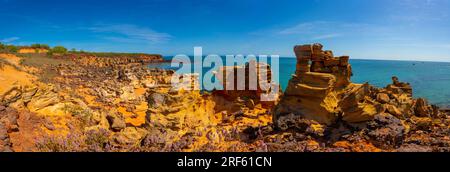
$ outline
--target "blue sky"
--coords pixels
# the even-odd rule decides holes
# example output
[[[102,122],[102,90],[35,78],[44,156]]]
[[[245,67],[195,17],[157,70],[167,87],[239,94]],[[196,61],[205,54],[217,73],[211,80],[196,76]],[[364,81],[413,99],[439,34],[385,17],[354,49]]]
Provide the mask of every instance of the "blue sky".
[[[450,61],[450,0],[272,0],[166,0],[90,1],[84,0],[70,1],[42,0],[38,1],[12,0],[0,0],[0,12],[3,21],[0,25],[0,41],[4,43],[25,45],[35,43],[45,43],[53,46],[62,45],[66,47],[93,51],[135,52],[158,53],[165,55],[193,54],[193,46],[203,46],[204,54],[277,54],[283,56],[293,56],[292,47],[297,44],[320,42],[339,55],[347,54],[354,58],[375,59]]]

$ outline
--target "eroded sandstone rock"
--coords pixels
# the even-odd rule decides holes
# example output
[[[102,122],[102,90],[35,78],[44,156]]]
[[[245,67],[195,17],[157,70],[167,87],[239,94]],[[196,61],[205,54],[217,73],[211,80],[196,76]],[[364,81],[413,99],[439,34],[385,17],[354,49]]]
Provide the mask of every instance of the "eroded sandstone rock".
[[[348,56],[333,57],[333,52],[329,51],[324,51],[322,44],[315,44],[311,45],[300,45],[294,47],[294,51],[297,57],[297,69],[295,74],[290,81],[286,91],[281,99],[279,104],[274,108],[274,123],[282,116],[292,113],[317,122],[328,125],[333,124],[340,116],[344,122],[353,123],[359,123],[373,120],[376,115],[386,113],[401,119],[408,118],[412,116],[424,117],[439,116],[439,110],[435,107],[431,106],[423,99],[413,99],[412,94],[412,89],[409,83],[400,82],[396,76],[392,77],[392,83],[381,89],[373,87],[368,84],[355,84],[350,82],[352,72]]]
[[[342,98],[339,103],[339,105],[343,118],[343,120],[351,123],[355,123],[367,121],[372,120],[375,115],[380,113],[384,111],[384,107],[379,103],[370,97],[371,87],[367,83],[362,85],[355,85],[354,87],[344,91],[344,92],[341,96]]]
[[[339,111],[338,106],[339,98],[338,91],[346,87],[350,84],[350,77],[352,74],[350,65],[348,63],[348,57],[333,57],[333,53],[330,51],[322,51],[323,46],[320,44],[315,44],[313,45],[302,45],[294,47],[294,51],[297,57],[297,68],[296,73],[289,82],[289,84],[280,102],[274,110],[274,115],[275,122],[278,117],[291,113],[315,120],[320,123],[331,124],[337,119]]]
[[[149,108],[146,117],[146,123],[148,126],[155,127],[177,131],[180,131],[198,126],[207,126],[214,113],[213,105],[211,101],[203,99],[203,98],[199,90],[186,90],[182,89],[178,90],[172,88],[170,89],[157,89],[149,91],[146,96]],[[191,87],[196,87],[194,83]]]
[[[147,135],[147,131],[141,128],[132,127],[128,127],[123,130],[123,131],[116,133],[113,135],[113,139],[115,142],[117,144],[122,146],[133,145],[137,144]]]
[[[368,126],[370,130],[367,134],[374,139],[379,142],[389,142],[392,144],[399,144],[407,132],[407,130],[405,126],[400,119],[397,118],[389,114],[384,113],[380,113],[380,114],[375,115],[374,120],[370,122]],[[384,143],[379,143],[382,144]]]
[[[32,111],[36,111],[48,106],[56,104],[60,102],[60,99],[58,94],[54,91],[54,87],[51,85],[47,86],[43,86],[36,92],[27,105],[28,108]],[[28,97],[27,100],[29,99]]]
[[[0,152],[11,152],[12,150],[12,145],[10,137],[10,133],[14,132],[18,132],[19,128],[17,121],[19,114],[15,109],[11,108],[7,107],[9,108],[3,108],[0,112]]]
[[[222,83],[223,89],[221,90],[214,90],[212,93],[223,97],[230,101],[234,101],[238,99],[243,99],[246,101],[245,104],[256,104],[260,103],[269,108],[277,103],[282,92],[279,84],[272,81],[272,75],[270,65],[260,62],[251,61],[244,66],[225,66],[218,70],[222,72],[217,72],[217,79]],[[262,95],[268,95],[271,101],[262,101]],[[226,80],[230,78],[232,77],[235,79],[232,81]],[[243,75],[241,75],[243,71]]]
[[[120,131],[126,127],[126,125],[125,120],[124,120],[122,115],[116,112],[110,112],[106,117],[110,125],[111,129],[113,129],[115,131]]]
[[[338,152],[353,151],[357,152],[404,151],[416,150],[425,151],[449,151],[450,146],[448,113],[428,104],[425,100],[413,99],[411,86],[394,77],[393,83],[384,88],[376,88],[366,84],[358,84],[350,83],[351,69],[348,56],[335,57],[333,52],[324,50],[321,44],[294,47],[297,58],[297,70],[280,102],[273,110],[271,106],[262,106],[254,92],[216,94],[172,88],[170,80],[175,71],[165,70],[149,69],[142,65],[147,60],[121,58],[95,59],[99,57],[60,57],[63,59],[77,62],[81,65],[71,65],[67,64],[42,66],[43,71],[51,71],[56,75],[46,83],[34,82],[30,84],[6,84],[16,88],[10,89],[1,88],[2,102],[0,106],[0,151],[174,151],[263,151]],[[62,139],[43,139],[48,141],[35,143],[35,137],[44,138],[44,135]],[[36,145],[47,145],[46,149],[35,149]]]

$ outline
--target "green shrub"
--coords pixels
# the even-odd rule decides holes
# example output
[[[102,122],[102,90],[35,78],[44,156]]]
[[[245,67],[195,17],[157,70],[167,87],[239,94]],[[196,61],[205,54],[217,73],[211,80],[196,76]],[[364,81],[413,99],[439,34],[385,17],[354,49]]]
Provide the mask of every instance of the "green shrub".
[[[67,49],[65,47],[61,46],[56,46],[52,48],[51,53],[58,54],[65,54],[67,53]]]
[[[18,47],[17,47],[13,45],[7,45],[6,47],[6,51],[10,53],[17,53],[18,51]]]
[[[7,45],[0,42],[0,52],[5,53],[16,53],[18,51],[18,47],[11,45]]]
[[[44,44],[33,44],[29,47],[37,49],[50,49],[50,47],[48,45]]]
[[[69,113],[73,116],[79,118],[83,125],[88,125],[90,121],[90,120],[93,115],[92,111],[89,109],[84,109],[83,107],[76,105],[67,105],[67,104],[61,109],[67,113]]]

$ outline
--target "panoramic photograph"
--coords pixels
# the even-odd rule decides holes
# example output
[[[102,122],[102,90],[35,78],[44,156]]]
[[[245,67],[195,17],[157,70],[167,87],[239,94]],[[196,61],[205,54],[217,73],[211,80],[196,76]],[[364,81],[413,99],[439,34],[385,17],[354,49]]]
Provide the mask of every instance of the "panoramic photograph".
[[[284,152],[450,152],[450,0],[444,0],[316,0],[312,1],[286,0],[271,1],[241,0],[218,1],[214,0],[156,0],[104,1],[0,0],[0,12],[4,20],[0,25],[0,152],[137,152],[141,153],[174,152],[182,153],[197,152],[235,153]],[[215,162],[195,160],[183,156],[171,164],[179,166],[208,166]],[[273,166],[270,153],[247,161],[256,166]],[[228,157],[228,165],[245,166],[239,158]]]

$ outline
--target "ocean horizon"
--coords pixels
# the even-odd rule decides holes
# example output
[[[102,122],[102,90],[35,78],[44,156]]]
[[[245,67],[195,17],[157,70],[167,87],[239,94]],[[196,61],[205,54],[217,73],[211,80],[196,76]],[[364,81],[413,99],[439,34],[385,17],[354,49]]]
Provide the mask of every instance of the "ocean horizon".
[[[352,82],[357,83],[367,83],[380,88],[384,87],[392,83],[391,76],[397,76],[401,81],[410,83],[413,89],[413,96],[416,98],[426,98],[432,104],[446,108],[450,108],[450,62],[413,61],[393,60],[360,59],[351,59],[350,61],[353,71]],[[279,74],[280,84],[284,92],[291,77],[295,73],[296,65],[296,58],[290,57],[280,57],[280,69]],[[158,64],[150,64],[149,68],[156,68],[177,70],[176,68],[172,68],[169,62]],[[164,59],[170,61],[173,56],[165,56]],[[211,69],[204,68],[204,72],[205,72]],[[194,58],[190,56],[192,60]]]

